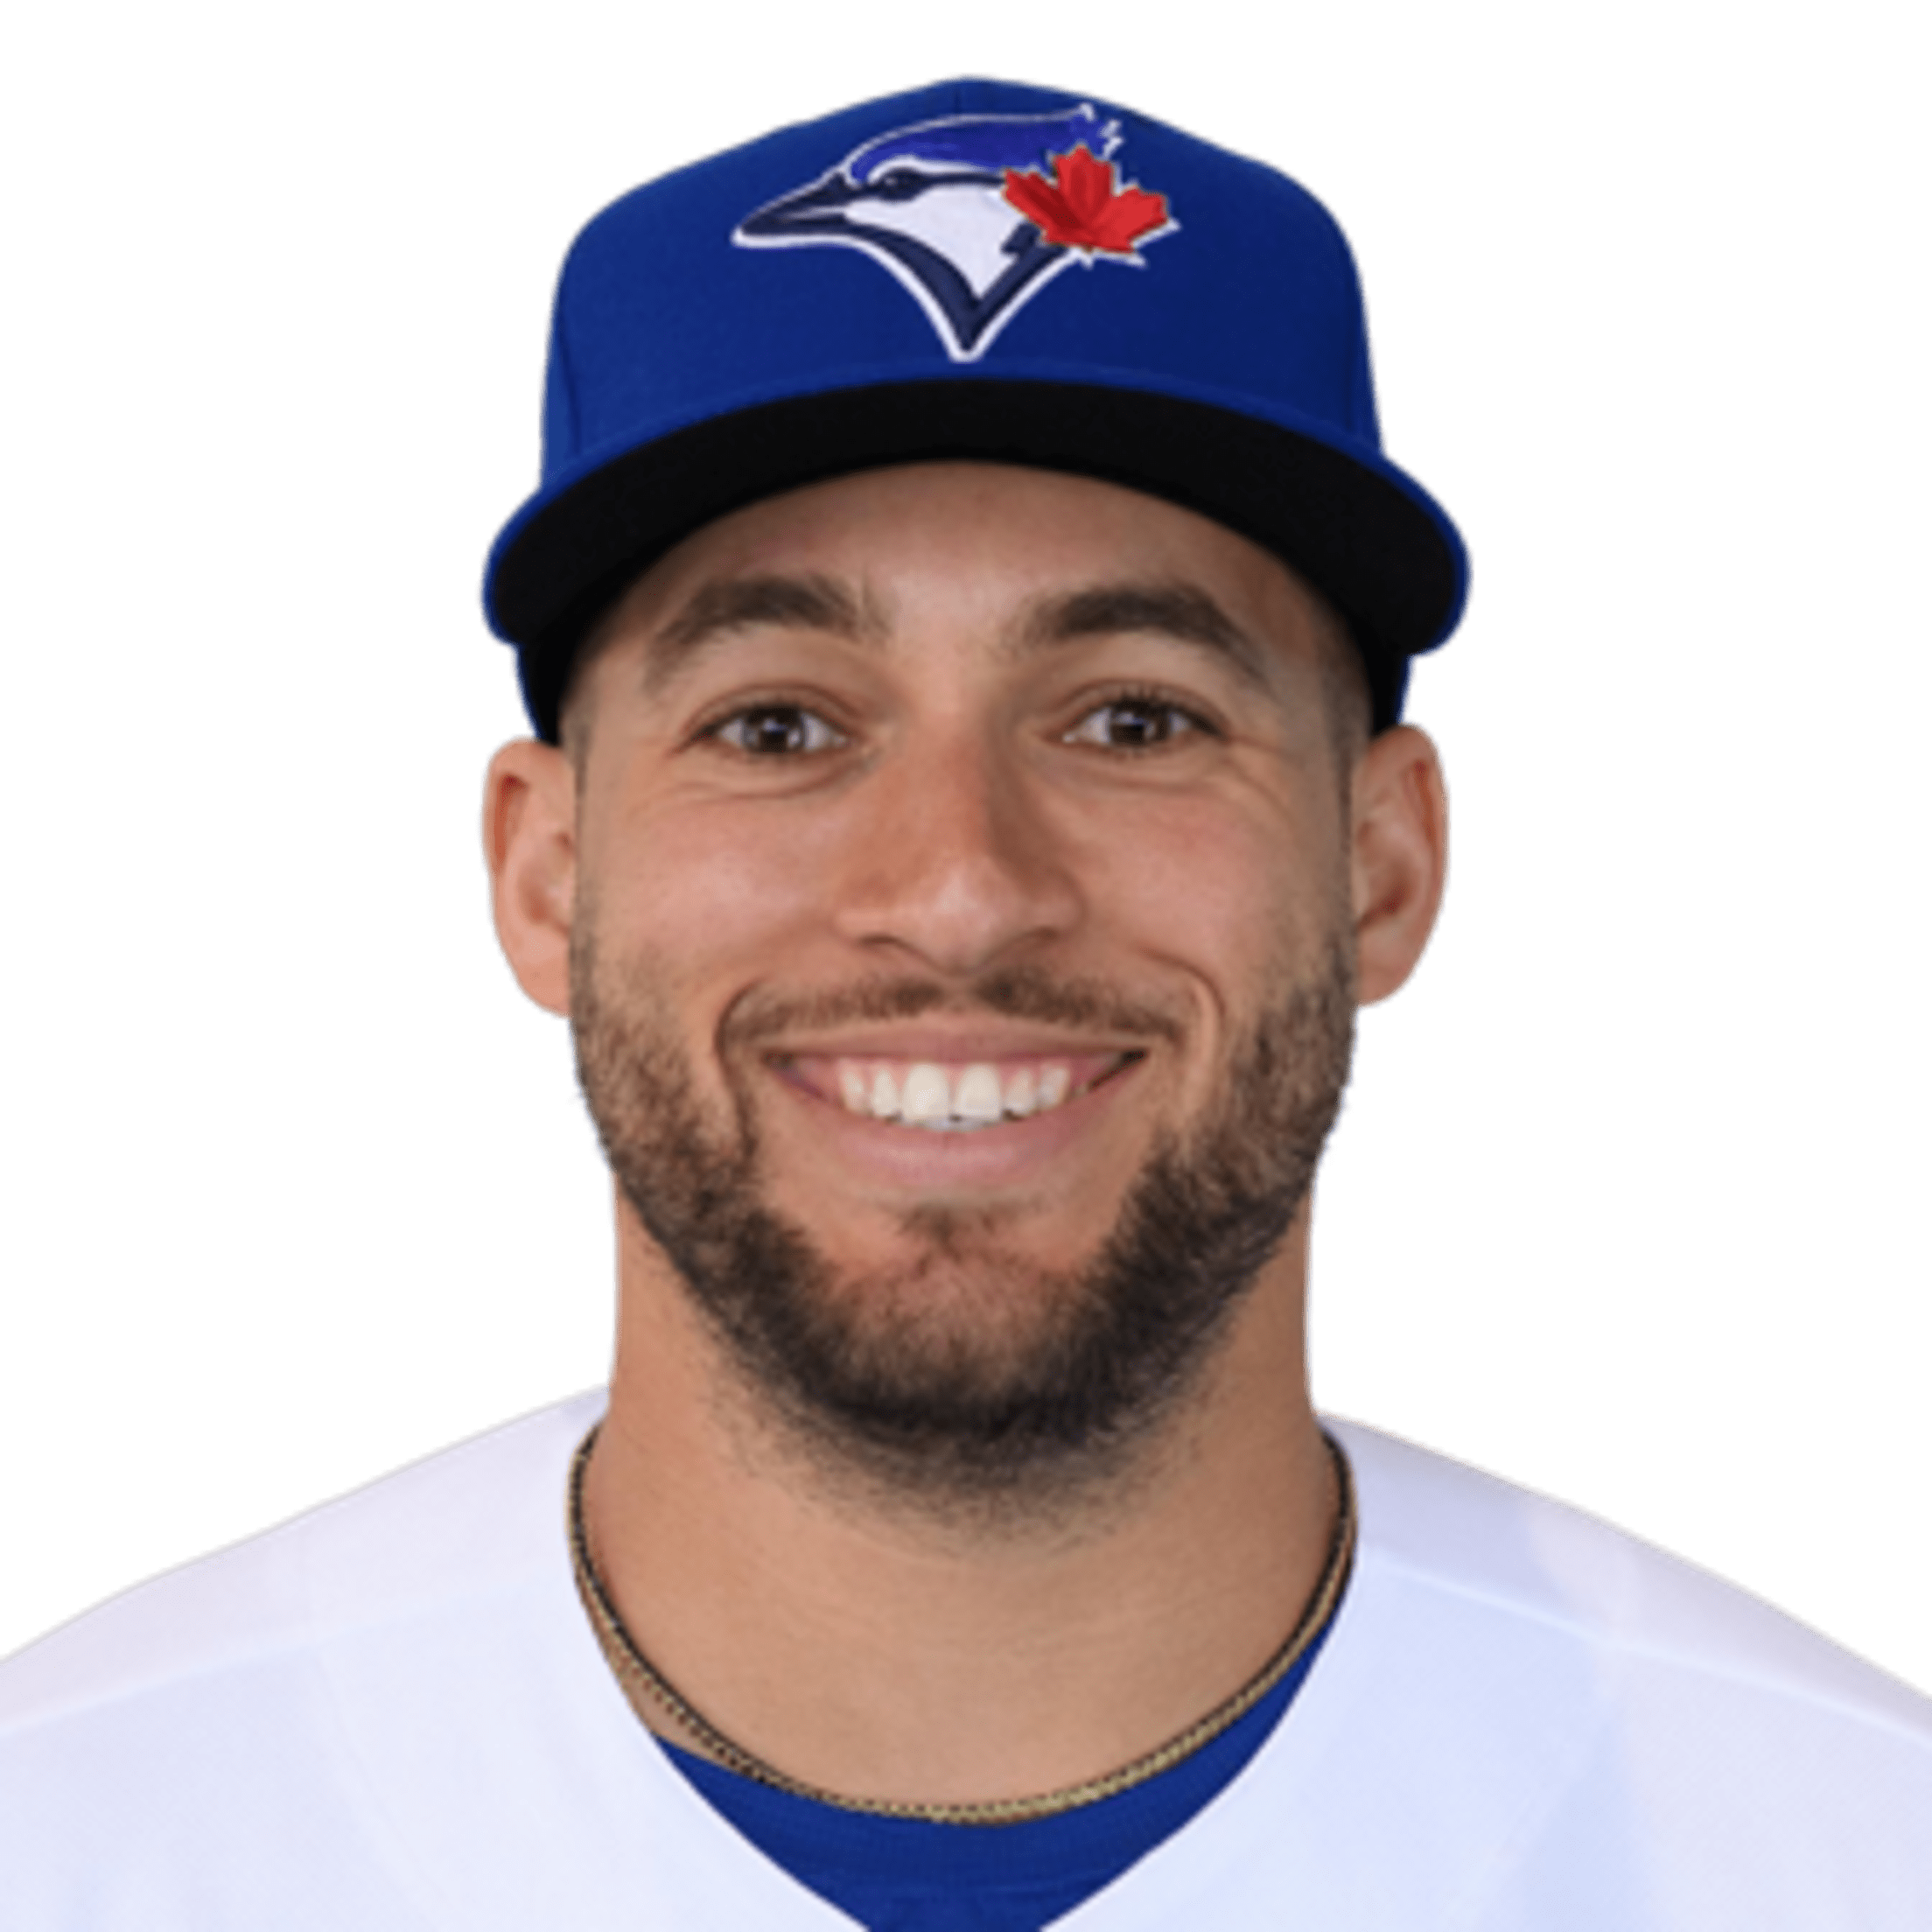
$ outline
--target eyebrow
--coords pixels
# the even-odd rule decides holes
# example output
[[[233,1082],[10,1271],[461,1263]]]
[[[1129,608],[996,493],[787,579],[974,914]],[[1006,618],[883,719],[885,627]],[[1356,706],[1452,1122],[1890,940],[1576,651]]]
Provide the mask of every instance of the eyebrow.
[[[1139,634],[1165,637],[1194,648],[1229,668],[1245,682],[1264,694],[1273,694],[1267,654],[1203,588],[1185,582],[1099,584],[1040,600],[1032,606],[1012,637],[1010,647],[1018,656],[1097,636]]]
[[[647,695],[655,696],[710,648],[734,634],[760,626],[815,631],[873,646],[883,640],[884,628],[877,613],[845,584],[825,576],[761,574],[719,579],[701,586],[677,613],[651,637],[647,651],[644,680]]]
[[[755,628],[809,630],[877,649],[886,642],[890,626],[871,601],[836,578],[812,574],[760,574],[718,579],[703,585],[650,640],[643,674],[647,695],[656,696],[708,650],[736,633]],[[1169,638],[1208,654],[1259,692],[1273,693],[1266,654],[1208,592],[1194,584],[1176,582],[1097,584],[1033,601],[1004,641],[1004,651],[1019,659],[1095,637],[1138,634]]]

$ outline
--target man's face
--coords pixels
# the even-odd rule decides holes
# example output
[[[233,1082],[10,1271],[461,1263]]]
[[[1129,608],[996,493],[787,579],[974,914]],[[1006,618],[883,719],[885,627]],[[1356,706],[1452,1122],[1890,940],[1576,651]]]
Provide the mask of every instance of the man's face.
[[[995,466],[932,465],[852,477],[767,501],[705,528],[644,577],[612,617],[572,709],[580,780],[570,1000],[584,1089],[626,1202],[687,1282],[730,1358],[788,1424],[901,1485],[976,1497],[1110,1465],[1184,1395],[1300,1208],[1346,1077],[1354,992],[1343,781],[1334,767],[1317,606],[1275,559],[1220,527],[1155,500],[1093,481]]]

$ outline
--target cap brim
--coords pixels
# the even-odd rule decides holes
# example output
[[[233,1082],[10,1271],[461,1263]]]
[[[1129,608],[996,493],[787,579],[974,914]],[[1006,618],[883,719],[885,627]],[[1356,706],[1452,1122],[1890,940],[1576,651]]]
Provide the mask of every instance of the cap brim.
[[[1378,731],[1399,718],[1410,656],[1438,644],[1455,626],[1466,593],[1466,562],[1452,524],[1423,489],[1376,453],[1190,398],[1113,386],[982,378],[879,384],[775,400],[711,418],[615,456],[531,500],[505,531],[492,557],[485,593],[493,628],[518,647],[524,697],[540,735],[554,742],[571,662],[587,628],[640,571],[703,525],[764,497],[860,470],[907,461],[970,458],[1088,474],[1170,500],[1231,528],[1279,556],[1340,611],[1364,657]]]

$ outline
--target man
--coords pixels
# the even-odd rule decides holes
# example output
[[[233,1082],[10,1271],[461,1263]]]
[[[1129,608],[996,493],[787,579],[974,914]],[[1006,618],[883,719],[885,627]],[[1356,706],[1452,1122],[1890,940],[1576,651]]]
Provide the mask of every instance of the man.
[[[1340,232],[1293,184],[1138,116],[1061,93],[961,82],[791,130],[637,192],[579,238],[556,301],[542,486],[499,540],[488,589],[538,732],[493,763],[485,818],[499,934],[525,990],[569,1019],[616,1190],[621,1317],[610,1394],[547,1412],[128,1598],[26,1654],[0,1684],[0,1829],[10,1922],[36,1927],[774,1926],[1920,1927],[1932,1919],[1932,1723],[1920,1700],[1754,1604],[1582,1518],[1312,1410],[1302,1337],[1312,1176],[1347,1077],[1353,1009],[1398,988],[1426,944],[1445,872],[1445,804],[1433,749],[1400,720],[1408,659],[1453,628],[1465,568],[1447,518],[1379,452],[1358,292]]]

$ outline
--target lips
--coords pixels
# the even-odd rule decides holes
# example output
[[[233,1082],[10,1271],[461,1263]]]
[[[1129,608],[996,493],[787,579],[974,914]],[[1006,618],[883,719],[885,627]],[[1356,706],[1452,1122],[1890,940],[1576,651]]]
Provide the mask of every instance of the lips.
[[[795,1056],[784,1068],[794,1081],[852,1115],[935,1133],[971,1132],[1054,1111],[1096,1087],[1138,1056],[1127,1052],[1017,1056],[964,1060],[858,1054]]]

